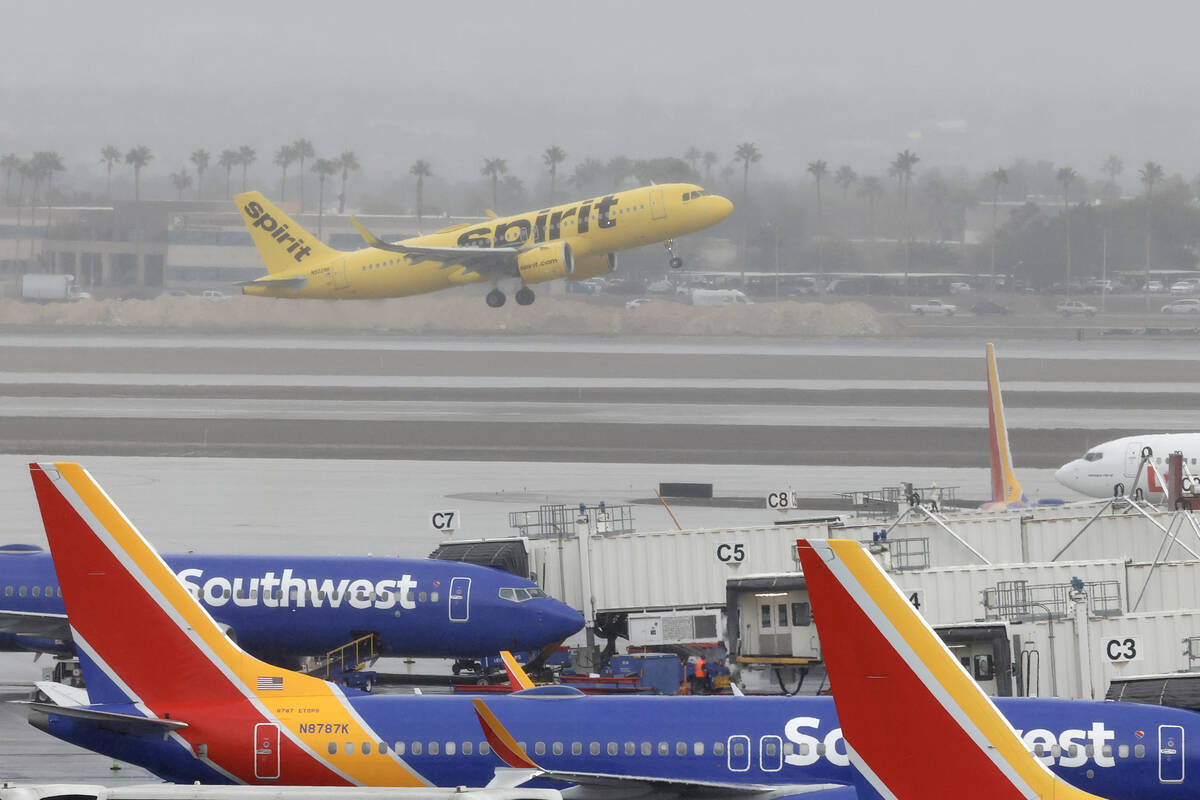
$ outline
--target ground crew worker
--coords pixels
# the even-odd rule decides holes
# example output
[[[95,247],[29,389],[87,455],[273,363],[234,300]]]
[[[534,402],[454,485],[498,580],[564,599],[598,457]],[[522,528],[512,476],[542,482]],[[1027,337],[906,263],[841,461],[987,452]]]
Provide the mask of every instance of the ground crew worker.
[[[709,694],[711,687],[708,681],[708,677],[707,662],[701,654],[697,659],[694,670],[694,683],[693,694]]]

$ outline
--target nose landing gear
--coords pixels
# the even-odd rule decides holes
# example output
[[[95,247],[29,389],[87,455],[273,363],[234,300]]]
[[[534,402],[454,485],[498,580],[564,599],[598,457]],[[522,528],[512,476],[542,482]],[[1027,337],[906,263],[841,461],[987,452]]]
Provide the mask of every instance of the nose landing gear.
[[[671,269],[678,269],[682,267],[683,263],[682,258],[676,256],[673,247],[673,239],[669,239],[663,243],[671,257],[669,262]]]
[[[493,289],[487,293],[485,298],[488,306],[492,308],[500,308],[506,303],[506,297],[505,293],[498,289]],[[519,301],[519,293],[518,295],[518,303]]]
[[[515,294],[515,299],[518,304],[522,306],[527,306],[533,303],[535,299],[535,295],[532,289],[527,286],[522,286]]]

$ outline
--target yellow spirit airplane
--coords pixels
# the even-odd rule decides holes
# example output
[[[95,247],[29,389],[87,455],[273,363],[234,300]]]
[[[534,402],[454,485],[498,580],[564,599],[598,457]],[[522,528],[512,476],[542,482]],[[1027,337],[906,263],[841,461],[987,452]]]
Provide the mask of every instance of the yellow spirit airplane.
[[[368,246],[353,252],[337,251],[318,240],[256,191],[234,197],[267,269],[267,276],[239,284],[247,295],[292,298],[355,299],[409,296],[466,284],[491,282],[486,301],[491,308],[503,306],[507,297],[499,287],[500,279],[517,278],[521,285],[514,297],[519,305],[530,305],[536,297],[529,285],[559,278],[580,280],[609,273],[615,268],[617,251],[662,242],[668,249],[672,268],[683,265],[672,249],[674,238],[710,227],[730,215],[733,205],[727,199],[690,184],[666,184],[633,189],[575,203],[499,218],[478,224],[462,223],[434,233],[390,243],[377,238],[351,217]]]

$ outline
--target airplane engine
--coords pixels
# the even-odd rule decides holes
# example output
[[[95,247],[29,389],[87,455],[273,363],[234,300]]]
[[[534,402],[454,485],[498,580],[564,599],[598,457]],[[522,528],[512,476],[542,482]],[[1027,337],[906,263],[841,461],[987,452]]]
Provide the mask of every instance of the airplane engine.
[[[564,242],[541,245],[519,254],[517,263],[520,276],[526,284],[538,283],[565,277],[573,277],[575,272],[575,260],[570,245]]]
[[[574,273],[571,277],[572,280],[580,280],[605,275],[616,270],[617,266],[617,253],[609,253],[586,256],[576,259]]]

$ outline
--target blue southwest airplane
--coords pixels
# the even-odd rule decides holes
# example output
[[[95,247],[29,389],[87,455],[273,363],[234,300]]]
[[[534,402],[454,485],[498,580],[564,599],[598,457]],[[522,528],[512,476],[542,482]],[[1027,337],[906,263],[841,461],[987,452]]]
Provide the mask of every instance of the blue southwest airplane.
[[[422,787],[517,783],[534,778],[575,784],[572,796],[639,794],[730,798],[840,800],[881,796],[854,766],[832,697],[589,697],[563,686],[536,687],[486,701],[464,696],[366,695],[265,663],[245,654],[221,629],[80,465],[68,463],[31,464],[32,476],[89,689],[90,704],[67,707],[34,703],[29,710],[32,724],[62,739],[145,768],[171,782],[222,784]],[[1114,703],[1032,699],[997,699],[1000,724],[1056,776],[1110,799],[1197,797],[1198,758],[1185,752],[1184,742],[1200,734],[1200,715],[1172,708]],[[885,745],[905,754],[911,769],[951,770],[962,749],[932,738],[920,714],[888,722]],[[895,661],[888,661],[874,677],[879,687],[909,693],[912,682],[891,679]],[[167,671],[145,654],[148,641],[175,666]]]
[[[536,650],[558,643],[582,628],[583,615],[547,595],[533,582],[489,567],[451,561],[378,557],[342,557],[279,555],[202,555],[190,554],[165,555],[166,563],[215,620],[247,652],[272,663],[294,665],[303,657],[323,654],[371,633],[376,637],[375,654],[387,656],[476,658],[508,650]],[[33,651],[73,657],[76,653],[51,555],[33,545],[0,546],[0,651]],[[119,619],[120,610],[109,608]]]

